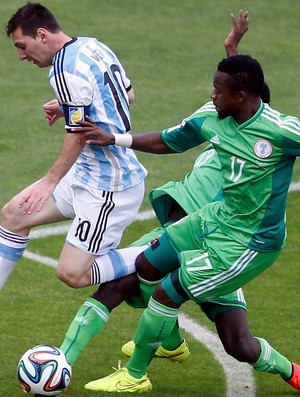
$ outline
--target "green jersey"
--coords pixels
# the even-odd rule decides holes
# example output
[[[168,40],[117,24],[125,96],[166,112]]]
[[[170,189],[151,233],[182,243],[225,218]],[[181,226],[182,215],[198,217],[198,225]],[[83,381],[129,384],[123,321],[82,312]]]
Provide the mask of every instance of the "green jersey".
[[[223,182],[220,171],[221,165],[215,149],[210,144],[198,157],[195,162],[192,172],[186,175],[183,181],[169,181],[164,185],[151,191],[149,197],[153,208],[159,221],[163,225],[167,222],[171,205],[173,200],[177,202],[184,210],[188,214],[195,212],[209,203],[222,199]]]
[[[223,181],[223,201],[208,204],[198,211],[203,220],[215,222],[225,235],[251,249],[264,252],[275,251],[283,247],[286,233],[285,213],[288,188],[291,180],[295,158],[300,154],[300,123],[298,118],[285,115],[273,109],[269,105],[261,103],[260,107],[255,115],[244,123],[239,125],[232,117],[220,119],[212,102],[208,102],[192,115],[184,120],[181,125],[162,131],[161,136],[167,147],[174,152],[180,153],[207,141],[211,142],[218,154],[221,164],[221,170]]]

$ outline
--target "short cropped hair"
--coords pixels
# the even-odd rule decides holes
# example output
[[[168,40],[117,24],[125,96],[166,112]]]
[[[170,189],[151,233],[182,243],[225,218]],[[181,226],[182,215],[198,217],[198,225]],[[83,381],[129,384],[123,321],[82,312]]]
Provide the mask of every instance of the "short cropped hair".
[[[38,28],[44,28],[50,32],[55,33],[62,30],[61,29],[53,14],[45,7],[39,3],[33,3],[29,2],[18,9],[8,22],[6,26],[6,33],[9,38],[12,33],[17,29],[21,27],[22,34],[36,38],[36,33]]]
[[[271,95],[269,87],[267,83],[265,81],[264,85],[261,95],[261,100],[265,103],[271,104],[270,103],[271,99]]]
[[[253,95],[257,97],[260,97],[265,87],[264,74],[260,64],[257,60],[248,55],[237,55],[222,59],[219,63],[217,71],[223,72],[231,76],[228,80],[229,85],[231,90],[235,92],[238,91],[244,91]]]

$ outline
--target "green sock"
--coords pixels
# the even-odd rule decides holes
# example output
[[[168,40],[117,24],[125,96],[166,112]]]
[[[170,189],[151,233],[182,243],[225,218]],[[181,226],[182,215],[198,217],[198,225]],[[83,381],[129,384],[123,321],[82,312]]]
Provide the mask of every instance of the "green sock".
[[[178,348],[181,343],[182,343],[183,339],[180,332],[179,327],[178,321],[177,321],[172,331],[168,337],[163,341],[162,346],[167,350],[174,350]],[[161,281],[161,280],[153,282],[144,280],[145,279],[140,278],[140,288],[145,305],[147,305],[156,287]]]
[[[92,338],[92,337],[98,333],[103,326],[107,323],[110,312],[102,303],[92,298],[88,298],[78,311],[70,325],[60,349],[65,353],[70,365],[73,365],[87,344]]]
[[[271,347],[267,341],[261,338],[255,338],[259,341],[261,348],[261,353],[256,363],[252,364],[253,368],[257,371],[262,372],[266,372],[274,374],[280,374],[283,379],[287,379],[291,377],[292,373],[292,363],[285,357]]]
[[[164,341],[161,345],[167,350],[174,350],[179,347],[183,340],[179,330],[179,325],[177,321],[171,333]],[[154,229],[137,240],[130,245],[134,246],[140,246],[145,245],[150,242],[155,238],[162,234],[167,226],[174,222],[170,222],[162,227],[158,227]],[[145,308],[147,306],[148,302],[154,291],[156,287],[159,282],[149,283],[144,280],[140,280],[140,287],[142,294],[143,300],[145,304]]]
[[[174,350],[178,348],[181,343],[182,343],[183,339],[180,332],[179,327],[178,321],[177,321],[172,331],[168,337],[163,341],[162,346],[167,350]],[[156,282],[151,282],[149,283],[144,280],[140,280],[140,290],[141,290],[144,302],[147,304],[149,300],[153,293],[153,292],[157,285],[160,281]]]
[[[168,307],[159,303],[152,298],[151,299],[148,308],[144,310],[138,325],[134,339],[134,342],[136,346],[133,354],[126,366],[130,374],[136,378],[141,378],[147,371],[147,369],[155,352],[160,345],[160,342],[166,338],[171,332],[177,320],[179,310]]]
[[[183,340],[181,333],[180,333],[178,320],[177,320],[170,334],[162,343],[162,347],[167,350],[169,350],[171,351],[176,349],[182,344]]]

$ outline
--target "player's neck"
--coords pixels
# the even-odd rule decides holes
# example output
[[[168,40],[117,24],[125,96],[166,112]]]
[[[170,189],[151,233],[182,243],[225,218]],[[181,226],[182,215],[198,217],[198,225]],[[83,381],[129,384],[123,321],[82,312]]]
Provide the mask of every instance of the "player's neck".
[[[53,35],[51,39],[51,47],[54,55],[56,53],[64,47],[66,43],[70,42],[72,39],[71,37],[67,35],[62,32],[60,32]]]
[[[244,106],[241,110],[239,114],[235,117],[236,122],[240,125],[249,120],[256,114],[259,108],[261,103],[260,99],[253,101],[247,106]]]

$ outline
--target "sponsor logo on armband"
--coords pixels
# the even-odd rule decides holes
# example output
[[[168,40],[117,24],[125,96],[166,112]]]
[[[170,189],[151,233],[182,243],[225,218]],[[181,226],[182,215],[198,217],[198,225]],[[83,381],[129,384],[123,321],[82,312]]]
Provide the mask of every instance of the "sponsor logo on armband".
[[[84,121],[86,115],[89,116],[90,112],[90,106],[73,106],[63,105],[63,109],[65,117],[65,124],[66,122],[65,128],[76,128],[76,127],[80,128],[80,126],[75,122],[80,121]]]

